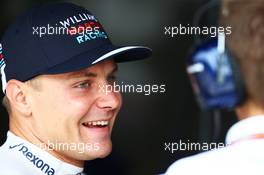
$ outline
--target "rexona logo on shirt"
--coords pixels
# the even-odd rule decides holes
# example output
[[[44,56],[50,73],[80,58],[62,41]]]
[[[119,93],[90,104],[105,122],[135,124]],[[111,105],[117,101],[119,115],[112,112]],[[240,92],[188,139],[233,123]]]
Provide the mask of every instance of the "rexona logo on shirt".
[[[24,144],[17,144],[19,145],[11,146],[8,148],[12,149],[16,147],[21,147],[18,151],[22,153],[29,161],[44,173],[48,175],[53,175],[55,174],[55,170],[54,169],[50,167],[50,165],[46,163],[41,159],[31,152],[30,151],[28,148],[28,147],[22,145]]]

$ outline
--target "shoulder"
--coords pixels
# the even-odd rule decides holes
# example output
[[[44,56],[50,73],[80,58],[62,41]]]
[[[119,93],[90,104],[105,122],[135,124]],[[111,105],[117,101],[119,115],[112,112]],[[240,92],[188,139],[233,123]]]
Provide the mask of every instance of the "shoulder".
[[[31,168],[27,166],[22,162],[18,161],[17,162],[15,157],[12,158],[14,159],[11,159],[7,157],[3,158],[0,158],[0,168],[1,174],[6,175],[23,175],[36,174],[36,172],[33,172]]]
[[[7,149],[7,146],[9,145],[5,145],[1,147],[0,148],[0,170],[1,174],[8,175],[21,175],[36,174],[32,172],[31,171],[29,167],[25,162],[21,160],[20,156],[14,152],[13,151],[12,149]]]
[[[223,174],[226,169],[232,169],[233,164],[231,164],[231,163],[233,159],[231,154],[230,156],[230,152],[231,151],[226,148],[223,148],[215,150],[209,151],[192,156],[185,158],[179,160],[173,163],[168,169],[166,173],[166,175],[193,175],[191,174],[200,175]],[[230,172],[229,170],[228,175]]]

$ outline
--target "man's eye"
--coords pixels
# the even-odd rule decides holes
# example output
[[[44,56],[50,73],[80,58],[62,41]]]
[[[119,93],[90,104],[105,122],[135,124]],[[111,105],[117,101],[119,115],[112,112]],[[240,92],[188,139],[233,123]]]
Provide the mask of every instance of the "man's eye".
[[[82,82],[78,84],[74,87],[79,88],[84,88],[84,89],[89,87],[90,85],[90,83],[88,82]]]

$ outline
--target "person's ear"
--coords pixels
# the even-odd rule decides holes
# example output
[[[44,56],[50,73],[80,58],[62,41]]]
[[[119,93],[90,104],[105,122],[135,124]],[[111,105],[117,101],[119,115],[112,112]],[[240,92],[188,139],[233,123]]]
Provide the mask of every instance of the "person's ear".
[[[264,42],[264,22],[263,15],[257,15],[252,17],[255,17],[251,20],[250,25],[250,31],[249,29],[251,40],[253,41],[249,44],[251,44],[251,49],[252,47],[250,54],[254,57],[252,58],[257,58],[260,60],[262,60],[264,53],[264,51],[262,47]]]
[[[6,95],[10,103],[11,109],[14,110],[14,109],[22,114],[26,115],[24,116],[29,116],[31,113],[30,105],[28,102],[26,90],[27,87],[26,84],[20,81],[12,79],[13,80],[9,80],[6,87]]]

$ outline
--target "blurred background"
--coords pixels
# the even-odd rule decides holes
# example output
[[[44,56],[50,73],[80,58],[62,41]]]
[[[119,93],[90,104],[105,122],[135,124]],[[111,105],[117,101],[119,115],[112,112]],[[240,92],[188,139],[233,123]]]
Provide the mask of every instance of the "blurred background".
[[[103,0],[74,0],[66,2],[71,2],[83,6],[93,13],[100,20],[111,39],[114,44],[119,45],[145,45],[153,48],[153,56],[147,60],[128,63],[124,64],[120,64],[118,76],[119,80],[130,84],[165,84],[166,92],[148,95],[141,93],[123,93],[123,99],[124,103],[117,120],[112,134],[113,148],[111,155],[106,158],[87,162],[85,166],[85,172],[88,174],[99,175],[103,174],[128,175],[145,175],[158,174],[164,172],[171,163],[183,157],[197,153],[197,151],[177,151],[173,153],[165,150],[165,143],[172,142],[179,142],[179,140],[191,142],[223,142],[227,130],[236,120],[235,116],[231,111],[221,112],[221,127],[216,138],[213,138],[215,128],[211,112],[201,113],[199,107],[196,102],[189,80],[185,71],[185,61],[195,41],[193,35],[178,35],[172,38],[164,34],[164,26],[192,25],[198,10],[209,1],[206,0]],[[37,0],[0,0],[0,38],[9,24],[20,14],[31,7],[42,3],[53,2],[58,2],[60,1]],[[201,17],[200,22],[203,25],[217,25],[217,17],[219,6],[217,5],[208,11]],[[8,117],[6,112],[2,106],[0,108],[0,143],[2,144],[5,140],[8,127]],[[221,3],[216,0],[215,3]]]

